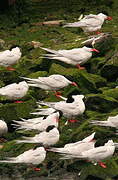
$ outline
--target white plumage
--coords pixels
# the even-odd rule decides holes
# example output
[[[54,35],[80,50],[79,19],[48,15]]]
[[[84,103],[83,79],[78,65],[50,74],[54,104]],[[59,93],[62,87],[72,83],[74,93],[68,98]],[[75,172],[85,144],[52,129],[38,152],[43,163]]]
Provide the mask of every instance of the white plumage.
[[[27,119],[20,119],[23,121],[18,121],[12,120],[17,124],[13,124],[17,127],[17,130],[21,129],[26,130],[34,130],[32,129],[40,131],[45,131],[48,126],[55,125],[53,126],[58,127],[59,116],[59,112],[55,112],[57,113],[50,114],[47,118],[44,119],[44,117],[35,118],[26,120]]]
[[[6,122],[2,120],[0,120],[0,137],[1,137],[8,132],[8,127]]]
[[[71,153],[70,157],[73,158],[85,159],[89,160],[93,162],[100,162],[102,160],[109,158],[113,156],[115,150],[115,146],[113,141],[111,140],[110,140],[106,143],[104,144],[106,145],[98,147],[85,151],[82,152],[81,155],[72,155]]]
[[[21,82],[17,84],[18,83],[13,83],[4,87],[0,88],[0,95],[5,96],[9,99],[12,100],[19,99],[25,96],[26,95],[29,88],[28,84],[24,81]]]
[[[43,147],[39,147],[35,149],[31,149],[27,151],[26,151],[18,156],[16,157],[7,158],[7,160],[0,160],[0,163],[21,163],[32,164],[36,165],[41,163],[45,160],[46,154],[46,152],[44,148]]]
[[[22,78],[26,80],[28,80],[28,84],[29,86],[38,87],[45,90],[58,90],[63,88],[69,85],[69,84],[77,86],[78,85],[74,82],[69,81],[69,80],[62,75],[56,74],[52,74],[54,75],[50,75],[49,77],[39,77],[36,79],[29,78],[23,77]]]
[[[47,54],[43,57],[50,59],[54,59],[64,62],[68,64],[71,64],[75,66],[82,64],[83,64],[89,60],[92,56],[92,52],[95,51],[95,52],[99,52],[98,50],[86,47],[85,45],[84,47],[80,48],[76,48],[69,50],[57,50],[57,51],[49,49],[50,48],[41,48],[44,50],[50,53],[53,53],[51,54]]]
[[[63,148],[52,148],[48,149],[48,151],[57,152],[63,154],[65,159],[69,159],[69,154],[75,155],[79,155],[80,153],[80,156],[82,152],[90,149],[94,148],[95,142],[93,139],[95,134],[95,132],[93,133],[89,136],[85,138],[81,141],[80,141],[73,143],[66,144]]]
[[[96,121],[94,120],[90,122],[92,124],[101,126],[105,126],[118,128],[118,115],[112,117],[108,117],[107,121]]]
[[[54,126],[50,126],[45,130],[47,131],[44,131],[39,134],[37,134],[33,137],[23,137],[23,140],[18,140],[15,142],[20,143],[41,143],[45,146],[48,146],[56,144],[59,140],[59,135],[60,137],[58,129]]]
[[[104,15],[106,14],[100,13],[98,15],[90,14],[91,15],[86,15],[84,18],[77,22],[72,23],[68,23],[62,27],[78,27],[82,28],[84,32],[94,32],[100,30],[105,20],[111,20],[112,18],[108,16]]]
[[[55,111],[60,111],[62,112],[64,117],[70,118],[74,118],[76,116],[83,114],[85,110],[85,105],[83,101],[84,95],[72,95],[73,102],[70,103],[66,101],[54,102],[47,102],[39,101],[39,104],[49,106],[51,108],[55,109]],[[44,108],[42,112],[40,110],[40,114],[42,113],[42,115],[48,112],[50,112],[49,109],[49,108],[45,109],[44,111]],[[52,109],[51,110],[52,112]]]
[[[0,52],[0,66],[4,66],[7,67],[13,65],[17,63],[21,57],[21,52],[19,48],[20,47],[15,47],[17,48],[13,48],[10,52],[10,50],[6,50],[2,52]]]

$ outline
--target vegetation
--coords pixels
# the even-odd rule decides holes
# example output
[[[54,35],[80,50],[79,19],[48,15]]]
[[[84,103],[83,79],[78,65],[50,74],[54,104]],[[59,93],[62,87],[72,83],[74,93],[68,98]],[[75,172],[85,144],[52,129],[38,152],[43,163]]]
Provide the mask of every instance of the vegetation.
[[[90,125],[90,120],[106,120],[110,116],[118,115],[118,89],[114,88],[118,85],[118,37],[117,24],[118,20],[117,11],[118,3],[114,0],[90,0],[81,1],[79,0],[24,0],[18,0],[15,5],[8,7],[1,11],[0,18],[0,50],[2,51],[11,47],[14,45],[18,45],[21,47],[23,55],[19,63],[15,65],[16,71],[12,72],[7,71],[4,67],[0,67],[0,87],[14,82],[18,82],[22,80],[20,76],[30,77],[47,76],[51,74],[58,73],[64,75],[68,78],[71,78],[78,83],[79,88],[73,87],[68,87],[64,89],[63,94],[66,98],[67,95],[76,93],[83,94],[87,97],[86,102],[86,109],[85,113],[77,118],[79,122],[65,126],[66,119],[61,117],[59,130],[61,134],[59,143],[55,146],[60,147],[66,143],[73,142],[80,140],[87,136],[96,130],[97,145],[103,145],[108,139],[112,139],[116,142],[118,142],[115,129]],[[77,70],[75,67],[53,60],[42,59],[41,57],[45,52],[39,48],[35,48],[30,41],[39,41],[43,47],[48,47],[54,49],[69,49],[82,46],[81,42],[87,39],[87,35],[77,28],[63,28],[60,26],[40,26],[40,22],[52,20],[63,20],[66,22],[73,22],[77,20],[81,13],[86,14],[92,13],[96,14],[104,11],[114,18],[112,21],[104,24],[102,32],[112,32],[112,38],[107,40],[105,44],[98,44],[96,45],[100,51],[100,53],[96,55],[85,64],[86,70]],[[49,152],[45,161],[41,166],[41,172],[36,172],[27,166],[22,164],[18,165],[0,164],[0,179],[10,176],[13,179],[34,179],[38,176],[41,180],[46,179],[69,179],[68,176],[73,180],[77,179],[84,180],[103,180],[113,180],[118,179],[118,161],[117,150],[113,158],[105,162],[108,168],[104,169],[87,162],[72,160],[59,160],[59,155]],[[14,141],[24,135],[31,135],[36,132],[27,132],[15,131],[12,126],[12,120],[17,120],[20,118],[30,118],[34,117],[29,113],[34,111],[36,107],[36,101],[39,100],[57,101],[58,99],[54,97],[52,93],[46,94],[46,92],[37,88],[30,88],[30,89],[22,104],[15,104],[0,96],[0,118],[5,120],[9,126],[9,133],[4,137],[8,140],[0,150],[0,159],[3,159],[8,156],[16,156],[28,149],[35,146],[32,143],[31,145],[25,144],[17,145]],[[2,40],[6,41],[4,44]],[[80,176],[77,175],[81,172]]]

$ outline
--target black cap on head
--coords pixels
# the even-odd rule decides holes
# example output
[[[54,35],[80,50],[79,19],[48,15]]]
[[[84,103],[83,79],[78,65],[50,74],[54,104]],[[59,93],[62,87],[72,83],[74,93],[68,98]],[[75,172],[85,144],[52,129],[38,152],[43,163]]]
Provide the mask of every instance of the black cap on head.
[[[33,150],[34,150],[40,147],[44,147],[43,143],[38,143],[38,144],[34,146]]]
[[[63,115],[63,112],[59,110],[56,112],[59,112],[59,117],[60,119]]]
[[[74,98],[73,100],[72,96],[68,96],[67,101],[66,99],[66,103],[70,103],[74,102]]]
[[[50,125],[52,126],[48,126],[46,129],[46,132],[48,132],[54,128],[56,127],[54,125]]]
[[[18,45],[12,45],[11,47],[10,45],[10,50],[12,50],[14,48],[19,47],[20,49],[20,46]]]

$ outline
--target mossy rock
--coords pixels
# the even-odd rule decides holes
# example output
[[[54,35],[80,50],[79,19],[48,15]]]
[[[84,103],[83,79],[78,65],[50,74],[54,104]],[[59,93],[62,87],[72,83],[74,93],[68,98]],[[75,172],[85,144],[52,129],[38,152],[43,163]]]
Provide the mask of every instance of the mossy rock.
[[[118,88],[113,88],[115,89],[111,89],[105,90],[103,91],[103,95],[110,96],[108,97],[112,97],[117,100],[118,100]]]
[[[116,109],[118,105],[118,101],[112,97],[106,96],[107,95],[97,94],[89,94],[87,97],[86,106],[87,110],[90,110],[104,113],[108,113],[115,109],[115,107]]]
[[[115,52],[113,56],[112,55],[111,59],[108,60],[101,70],[101,76],[105,77],[108,81],[116,81],[116,80],[118,77],[118,52]]]
[[[4,119],[7,123],[13,120],[18,119],[22,117],[22,118],[25,117],[23,118],[27,117],[32,110],[35,106],[35,101],[36,103],[35,99],[30,99],[23,103],[6,103],[0,106],[0,115],[1,119]]]
[[[105,86],[106,84],[106,80],[100,76],[98,75],[87,73],[87,71],[85,70],[79,70],[75,68],[67,68],[59,64],[57,64],[53,63],[50,69],[50,73],[49,71],[50,75],[51,73],[55,74],[59,74],[63,75],[69,79],[78,83],[78,85],[80,88],[80,93],[84,93],[84,94],[92,92],[97,92],[99,87]]]

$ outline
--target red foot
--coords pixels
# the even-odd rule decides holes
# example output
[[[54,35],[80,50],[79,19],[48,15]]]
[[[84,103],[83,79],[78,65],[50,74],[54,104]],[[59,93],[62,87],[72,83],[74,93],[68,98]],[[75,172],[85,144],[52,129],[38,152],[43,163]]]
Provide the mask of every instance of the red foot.
[[[15,71],[16,69],[11,67],[7,67],[7,70],[11,71]]]
[[[84,70],[85,68],[86,67],[82,67],[78,64],[77,63],[76,67],[81,70]]]
[[[54,95],[59,98],[62,94],[60,93],[62,92],[55,92],[55,94]]]
[[[78,122],[78,120],[68,120],[68,122],[73,123]]]
[[[16,101],[13,103],[23,103],[23,101]]]
[[[102,162],[98,162],[99,165],[103,168],[107,168],[107,166]]]
[[[38,168],[33,168],[35,172],[36,171],[40,171],[42,169]]]
[[[97,35],[101,34],[101,32],[97,31],[96,33]]]

